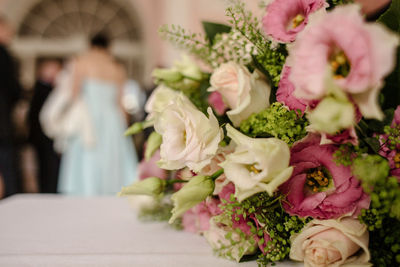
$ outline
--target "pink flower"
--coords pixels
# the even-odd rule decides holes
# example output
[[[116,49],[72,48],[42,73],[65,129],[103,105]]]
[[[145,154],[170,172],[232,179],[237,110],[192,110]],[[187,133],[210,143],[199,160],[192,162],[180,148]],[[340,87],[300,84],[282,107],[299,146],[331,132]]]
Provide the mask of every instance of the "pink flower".
[[[298,215],[302,217],[310,216],[314,218],[323,219],[339,218],[343,215],[357,216],[362,208],[369,208],[369,197],[363,191],[358,180],[353,176],[350,168],[336,165],[332,155],[336,150],[335,146],[329,145],[320,145],[320,138],[314,135],[309,135],[304,141],[296,144],[291,150],[291,165],[295,167],[292,176],[287,182],[280,187],[281,192],[287,195],[286,201],[282,203],[287,213]]]
[[[307,102],[309,101],[302,99],[298,98],[293,95],[295,88],[293,84],[289,79],[291,68],[287,66],[286,65],[282,71],[281,78],[276,95],[277,101],[278,101],[286,105],[291,110],[297,110],[299,109],[304,113],[307,107],[308,103]]]
[[[209,222],[210,218],[221,213],[220,209],[218,207],[220,201],[214,198],[210,198],[203,202],[202,202],[185,213],[182,218],[182,223],[184,230],[189,232],[196,233],[202,233],[208,230],[210,226]]]
[[[396,48],[398,44],[398,37],[379,24],[371,24],[365,23],[357,5],[346,5],[338,7],[326,14],[315,14],[310,20],[308,27],[299,35],[295,44],[289,52],[291,60],[291,70],[290,79],[296,87],[295,93],[297,97],[308,99],[321,99],[327,94],[326,75],[332,73],[336,84],[345,92],[350,95],[354,101],[359,107],[361,112],[365,117],[379,119],[383,117],[377,98],[385,76],[391,72],[395,65]]]
[[[276,0],[267,6],[267,12],[262,21],[264,30],[266,34],[271,36],[277,41],[286,43],[288,42],[292,42],[296,39],[296,35],[303,30],[308,21],[308,16],[326,5],[324,0]]]
[[[138,170],[139,172],[139,179],[142,180],[149,177],[157,177],[162,179],[166,179],[167,177],[167,171],[158,167],[156,162],[160,160],[160,152],[161,151],[157,150],[150,159],[149,161],[145,161],[144,158],[139,164]]]
[[[223,101],[222,97],[220,93],[216,91],[215,91],[211,93],[208,98],[208,102],[213,109],[215,110],[218,115],[223,115],[228,107],[227,107]]]
[[[335,135],[331,135],[326,133],[321,133],[321,145],[326,144],[344,144],[349,143],[355,146],[359,145],[358,144],[358,137],[355,130],[354,126],[350,128],[345,130],[344,130],[339,133]]]

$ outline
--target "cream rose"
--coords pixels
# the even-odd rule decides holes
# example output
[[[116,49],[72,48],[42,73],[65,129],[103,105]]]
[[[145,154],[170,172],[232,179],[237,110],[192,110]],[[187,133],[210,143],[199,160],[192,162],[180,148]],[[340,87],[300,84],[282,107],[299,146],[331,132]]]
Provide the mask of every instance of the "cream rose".
[[[158,164],[162,168],[171,170],[180,169],[186,166],[197,172],[209,163],[214,156],[218,148],[219,143],[223,137],[223,133],[219,126],[217,119],[212,112],[211,108],[208,108],[209,119],[193,105],[190,101],[183,97],[177,97],[174,102],[166,107],[163,112],[156,116],[154,127],[157,133],[161,134],[163,142],[160,147],[160,153],[161,159]]]
[[[373,266],[369,264],[370,256],[368,249],[369,234],[365,225],[361,224],[357,219],[349,218],[345,218],[341,220],[314,220],[307,224],[299,234],[292,235],[291,240],[291,244],[290,258],[299,261],[304,261],[304,267],[322,267],[329,266],[333,267],[340,266]]]
[[[238,131],[231,126],[227,124],[227,134],[236,145],[235,151],[227,156],[225,161],[219,165],[224,168],[227,179],[233,182],[235,186],[235,195],[240,202],[256,193],[265,191],[272,195],[279,185],[280,185],[290,178],[294,167],[289,167],[290,153],[288,145],[284,142],[275,138],[251,138]]]
[[[261,111],[269,106],[269,97],[271,89],[262,77],[260,73],[256,71],[252,74],[247,70],[247,68],[234,62],[229,62],[222,65],[214,71],[210,79],[211,88],[208,91],[218,91],[222,96],[224,101],[231,110],[227,112],[227,114],[234,126],[239,126],[241,121],[248,118],[252,114]]]

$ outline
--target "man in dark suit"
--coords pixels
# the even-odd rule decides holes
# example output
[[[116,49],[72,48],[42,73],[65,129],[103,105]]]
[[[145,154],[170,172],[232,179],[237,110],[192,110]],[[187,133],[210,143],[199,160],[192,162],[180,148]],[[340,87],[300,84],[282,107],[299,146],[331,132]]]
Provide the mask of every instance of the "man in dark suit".
[[[38,172],[37,174],[40,193],[57,193],[57,188],[60,159],[60,155],[54,151],[53,145],[53,141],[45,135],[41,126],[39,119],[39,115],[44,103],[52,90],[53,89],[55,80],[57,75],[61,69],[61,63],[56,60],[46,60],[39,64],[38,73],[38,78],[35,84],[33,97],[31,103],[28,119],[30,133],[29,136],[29,140],[35,149],[37,157],[38,167]]]
[[[21,91],[21,87],[18,81],[16,66],[11,56],[6,47],[13,37],[13,31],[5,19],[0,17],[0,177],[1,181],[4,185],[4,196],[12,195],[18,191],[17,166],[17,155],[14,142],[15,132],[14,126],[12,120],[12,114],[16,103],[19,98]]]

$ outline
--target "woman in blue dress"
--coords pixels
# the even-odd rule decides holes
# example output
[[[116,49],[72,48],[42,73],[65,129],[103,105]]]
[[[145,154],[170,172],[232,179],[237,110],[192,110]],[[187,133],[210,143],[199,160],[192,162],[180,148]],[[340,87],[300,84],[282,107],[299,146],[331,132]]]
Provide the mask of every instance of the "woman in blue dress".
[[[84,105],[87,114],[81,114],[89,118],[92,140],[89,146],[82,134],[69,137],[62,158],[58,191],[65,194],[90,196],[91,195],[104,195],[115,194],[120,191],[121,187],[131,184],[136,178],[137,157],[132,140],[123,134],[126,128],[126,117],[121,104],[122,92],[125,81],[125,72],[121,65],[117,63],[108,50],[108,39],[100,34],[91,39],[91,47],[88,52],[74,59],[71,81],[72,93],[72,99],[81,101]]]

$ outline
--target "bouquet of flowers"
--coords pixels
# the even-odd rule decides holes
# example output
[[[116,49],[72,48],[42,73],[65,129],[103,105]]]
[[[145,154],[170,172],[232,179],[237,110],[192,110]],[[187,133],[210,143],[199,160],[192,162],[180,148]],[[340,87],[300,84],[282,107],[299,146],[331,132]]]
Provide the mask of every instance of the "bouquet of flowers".
[[[302,261],[307,266],[400,266],[400,106],[400,70],[398,49],[400,24],[400,0],[395,0],[376,22],[366,22],[359,5],[343,0],[273,0],[263,6],[265,14],[260,21],[246,10],[244,3],[233,0],[226,11],[230,25],[203,22],[205,35],[191,33],[178,26],[162,26],[160,34],[188,52],[192,57],[185,56],[170,69],[155,69],[153,75],[158,86],[144,107],[149,114],[145,121],[131,125],[126,134],[134,134],[148,127],[155,127],[147,142],[140,181],[122,189],[120,195],[150,195],[154,205],[147,205],[145,214],[156,214],[155,219],[166,219],[188,231],[203,234],[217,255],[237,261],[255,259],[261,267],[282,260]]]

